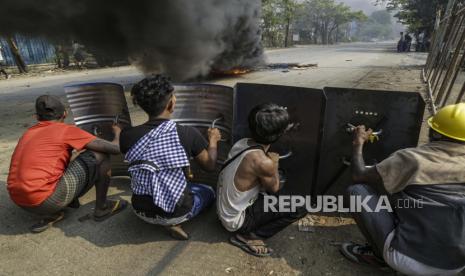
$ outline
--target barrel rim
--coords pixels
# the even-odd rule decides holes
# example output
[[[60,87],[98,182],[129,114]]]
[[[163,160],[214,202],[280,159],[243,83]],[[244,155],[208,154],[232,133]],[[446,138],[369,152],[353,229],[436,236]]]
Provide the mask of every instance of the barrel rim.
[[[118,83],[108,82],[93,82],[83,83],[79,82],[77,83],[71,83],[64,85],[64,88],[68,88],[79,87],[93,85],[112,85],[121,87],[124,91],[124,86]]]
[[[173,85],[176,89],[176,87],[185,86],[189,87],[194,86],[203,86],[220,87],[229,89],[234,90],[234,88],[230,86],[218,84],[204,83],[173,83]]]

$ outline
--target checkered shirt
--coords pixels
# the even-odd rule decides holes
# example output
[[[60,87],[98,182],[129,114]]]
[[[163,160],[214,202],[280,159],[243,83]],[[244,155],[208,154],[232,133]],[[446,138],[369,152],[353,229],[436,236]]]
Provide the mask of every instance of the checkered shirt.
[[[171,121],[167,121],[151,131],[140,139],[127,153],[125,158],[130,164],[129,171],[132,178],[131,185],[134,194],[141,195],[151,195],[155,205],[170,213],[174,212],[175,207],[181,196],[182,195],[187,183],[184,173],[183,168],[189,166],[189,162],[185,151],[180,142],[175,122]]]

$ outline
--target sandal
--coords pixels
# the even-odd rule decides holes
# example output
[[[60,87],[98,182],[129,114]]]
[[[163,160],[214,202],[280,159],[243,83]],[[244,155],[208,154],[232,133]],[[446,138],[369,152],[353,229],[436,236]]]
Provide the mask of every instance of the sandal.
[[[190,238],[189,234],[184,231],[180,225],[177,225],[173,226],[165,226],[165,230],[166,228],[170,234],[171,237],[178,240],[189,240]]]
[[[108,200],[107,203],[111,203],[111,205],[106,207],[106,212],[102,215],[96,215],[94,211],[93,217],[94,221],[101,222],[111,217],[112,216],[117,214],[124,210],[127,207],[128,203],[127,201],[120,199],[122,200],[111,201],[113,200]]]
[[[30,231],[33,233],[39,233],[43,232],[51,227],[56,223],[64,219],[64,212],[60,212],[55,215],[51,217],[45,218],[30,227]]]
[[[235,236],[234,236],[229,239],[229,240],[231,244],[240,248],[247,253],[257,257],[268,257],[272,254],[273,250],[267,247],[267,246],[264,242],[250,241],[246,242],[239,239]],[[261,247],[266,248],[266,252],[262,253],[257,252],[254,248]]]

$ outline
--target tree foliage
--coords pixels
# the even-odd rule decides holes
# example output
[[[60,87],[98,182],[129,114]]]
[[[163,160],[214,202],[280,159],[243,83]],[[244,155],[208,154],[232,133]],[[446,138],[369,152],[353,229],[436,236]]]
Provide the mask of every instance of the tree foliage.
[[[357,39],[364,41],[369,41],[374,39],[383,40],[394,39],[394,34],[392,22],[392,17],[391,13],[386,10],[379,10],[381,11],[376,11],[371,14],[367,21],[360,25],[357,34]]]
[[[294,0],[263,0],[262,3],[262,35],[266,46],[275,47],[281,46],[285,46],[289,37],[289,30],[290,26],[295,19],[296,11],[300,5]]]
[[[331,44],[345,39],[349,40],[351,35],[351,23],[356,22],[361,22],[367,19],[366,15],[361,11],[352,11],[350,7],[342,3],[337,3],[333,0],[308,0],[304,2],[298,17],[297,27],[301,29],[304,35],[314,43]]]
[[[367,19],[366,15],[361,11],[352,11],[350,7],[342,3],[338,3],[334,0],[308,0],[304,1],[288,0],[263,0],[263,18],[262,22],[263,38],[265,45],[274,47],[279,46],[287,46],[291,29],[294,33],[298,33],[302,38],[308,42],[326,44],[334,43],[343,40],[349,40],[351,35],[351,23],[363,21]]]
[[[395,15],[399,20],[402,23],[409,26],[409,31],[416,33],[424,31],[429,35],[433,31],[436,18],[437,11],[441,10],[444,11],[448,3],[448,0],[377,0],[378,3],[386,3],[389,10],[398,11]]]

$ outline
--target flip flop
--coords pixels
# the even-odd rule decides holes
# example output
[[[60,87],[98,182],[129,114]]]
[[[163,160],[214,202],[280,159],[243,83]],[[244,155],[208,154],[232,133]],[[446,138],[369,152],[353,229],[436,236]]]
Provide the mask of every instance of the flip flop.
[[[56,223],[64,219],[64,212],[59,212],[55,217],[51,218],[42,219],[42,220],[35,224],[30,227],[30,231],[33,233],[39,233],[43,232],[51,227]]]
[[[175,226],[165,226],[165,229],[167,229],[171,237],[178,240],[188,240],[190,239],[190,235],[183,230],[179,225]]]
[[[273,251],[264,244],[262,244],[246,243],[238,239],[234,236],[233,236],[228,240],[231,244],[240,248],[247,253],[257,257],[269,257],[272,253]],[[267,248],[267,252],[265,253],[259,253],[254,251],[251,247],[254,247],[252,246],[259,247],[263,247]]]
[[[93,216],[94,221],[101,222],[111,217],[112,216],[117,214],[124,210],[127,207],[128,203],[127,201],[121,199],[119,200],[113,201],[114,203],[113,207],[111,207],[111,210],[107,213],[101,216],[96,216],[94,213]]]

